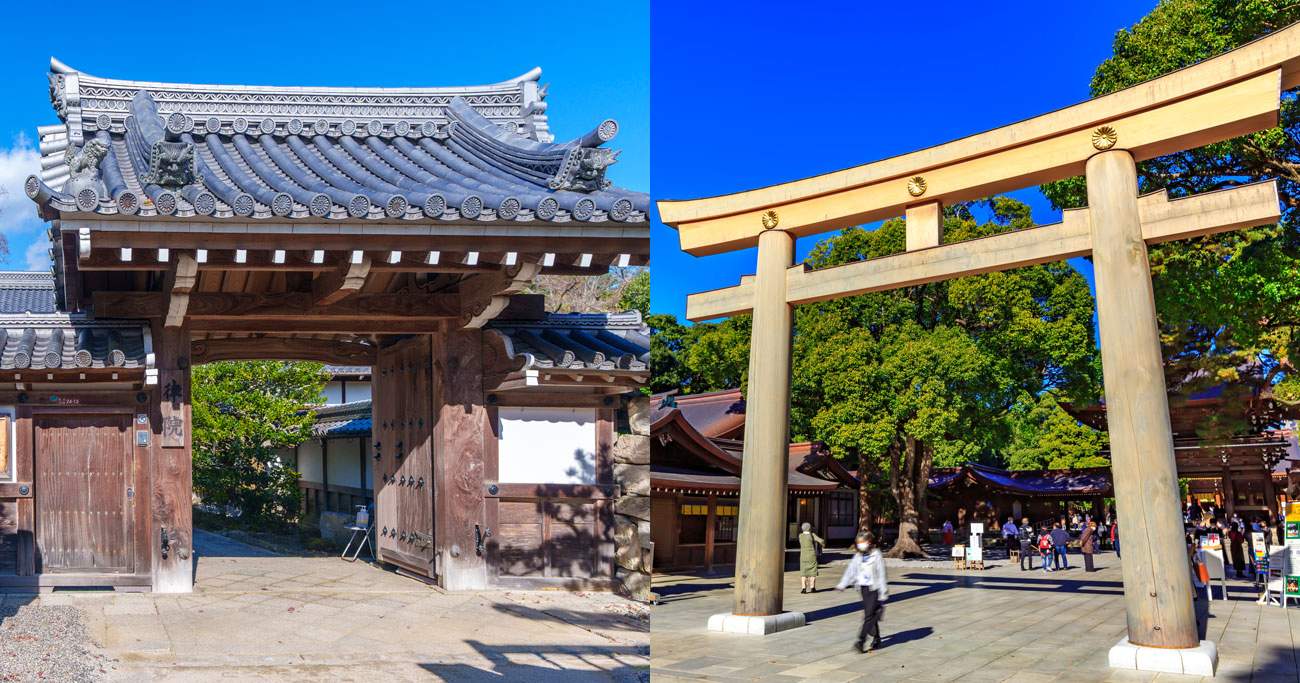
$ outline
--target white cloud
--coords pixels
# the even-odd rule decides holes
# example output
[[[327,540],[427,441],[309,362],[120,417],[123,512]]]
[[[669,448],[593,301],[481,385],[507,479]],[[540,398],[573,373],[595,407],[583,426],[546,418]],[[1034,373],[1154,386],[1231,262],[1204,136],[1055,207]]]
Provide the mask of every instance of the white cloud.
[[[23,186],[27,176],[40,172],[40,154],[29,138],[20,134],[14,138],[9,147],[0,147],[0,233],[8,243],[11,250],[10,258],[5,259],[7,268],[18,264],[29,269],[47,271],[50,266],[48,254],[48,240],[45,235],[45,223],[37,216],[35,204],[26,196]]]
[[[38,151],[24,135],[18,135],[8,149],[0,148],[0,192],[0,220],[7,228],[3,231],[8,232],[7,226],[12,225],[16,220],[34,218],[34,206],[24,193],[23,184],[28,176],[40,172],[40,156]]]
[[[26,266],[26,270],[48,272],[52,265],[49,256],[49,244],[47,240],[43,239],[36,239],[27,249],[25,254]]]

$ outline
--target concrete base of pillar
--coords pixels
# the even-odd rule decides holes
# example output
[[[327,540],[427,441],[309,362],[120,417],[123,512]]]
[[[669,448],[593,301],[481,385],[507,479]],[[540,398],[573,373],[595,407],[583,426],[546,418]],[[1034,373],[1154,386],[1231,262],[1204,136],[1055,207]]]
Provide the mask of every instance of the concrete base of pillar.
[[[776,615],[758,616],[749,616],[726,613],[715,614],[710,617],[708,623],[708,631],[756,635],[766,635],[805,626],[805,617],[803,613],[786,611]]]
[[[1214,642],[1203,639],[1197,647],[1178,649],[1159,648],[1135,645],[1125,638],[1109,650],[1109,665],[1113,668],[1155,672],[1184,674],[1199,676],[1214,676],[1217,665],[1217,648]]]

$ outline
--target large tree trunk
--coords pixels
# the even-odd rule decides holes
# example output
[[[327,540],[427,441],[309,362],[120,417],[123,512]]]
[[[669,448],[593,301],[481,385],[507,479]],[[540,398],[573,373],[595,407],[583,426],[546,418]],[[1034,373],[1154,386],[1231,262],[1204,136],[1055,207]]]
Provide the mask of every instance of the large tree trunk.
[[[925,552],[921,546],[919,536],[923,532],[921,519],[919,513],[917,483],[921,468],[921,461],[926,459],[925,449],[913,437],[906,437],[900,456],[893,459],[895,467],[891,470],[891,490],[898,504],[899,518],[899,530],[897,542],[884,556],[893,558],[914,557],[926,557]]]
[[[874,512],[871,502],[869,479],[869,458],[860,450],[858,456],[858,478],[859,482],[858,499],[859,514],[858,521],[858,532],[872,531]]]

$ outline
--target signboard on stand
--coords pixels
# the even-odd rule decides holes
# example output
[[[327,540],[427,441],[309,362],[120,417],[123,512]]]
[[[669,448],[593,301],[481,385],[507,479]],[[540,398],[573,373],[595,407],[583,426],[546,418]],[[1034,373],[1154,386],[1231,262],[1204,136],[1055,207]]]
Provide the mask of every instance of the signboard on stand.
[[[1286,564],[1284,568],[1284,595],[1288,598],[1300,598],[1300,502],[1293,502],[1290,506],[1290,510],[1285,519],[1285,556]]]

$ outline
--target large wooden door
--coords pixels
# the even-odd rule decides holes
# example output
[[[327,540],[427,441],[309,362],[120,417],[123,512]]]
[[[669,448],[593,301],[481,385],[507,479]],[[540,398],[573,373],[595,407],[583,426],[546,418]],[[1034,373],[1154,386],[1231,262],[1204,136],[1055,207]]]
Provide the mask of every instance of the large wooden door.
[[[132,505],[135,466],[130,437],[130,416],[125,414],[98,414],[94,415],[44,415],[35,417],[34,487],[37,554],[40,572],[134,572],[135,549]]]
[[[435,552],[433,514],[433,394],[431,337],[422,335],[380,350],[373,383],[374,484],[376,505],[375,528],[380,558],[433,579]]]

